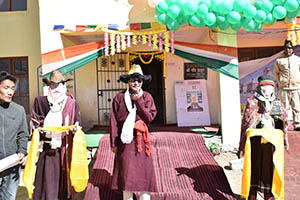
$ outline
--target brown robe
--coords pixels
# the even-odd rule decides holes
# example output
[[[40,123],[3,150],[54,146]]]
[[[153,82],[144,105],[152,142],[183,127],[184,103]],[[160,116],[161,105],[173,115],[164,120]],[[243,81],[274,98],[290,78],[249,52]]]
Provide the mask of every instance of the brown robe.
[[[37,165],[35,180],[34,184],[35,186],[33,197],[34,200],[47,200],[68,199],[67,184],[69,177],[67,177],[67,171],[70,166],[71,159],[73,135],[71,134],[62,134],[62,147],[59,149],[51,149],[50,145],[44,142],[43,148],[43,152],[40,153]],[[50,110],[49,103],[46,96],[39,96],[35,98],[32,110],[31,117],[31,121],[33,128],[43,127],[44,121],[46,116]],[[63,125],[66,116],[69,115],[69,120],[68,125],[74,125],[77,121],[81,124],[80,118],[80,114],[79,107],[74,98],[69,94],[67,94],[68,98],[62,113],[63,117]],[[66,161],[66,139],[68,139],[68,161]],[[41,133],[41,140],[45,139]]]
[[[118,151],[115,156],[113,173],[112,184],[112,189],[116,190],[135,191],[141,191],[156,192],[157,188],[154,168],[153,164],[152,155],[147,156],[145,150],[145,144],[143,139],[142,142],[142,151],[137,153],[136,140],[136,130],[134,130],[134,136],[132,142],[129,144],[123,144],[120,138],[123,125],[128,115],[128,111],[125,104],[124,95],[125,91],[117,94],[113,100],[110,119],[110,131],[111,147],[117,147]],[[142,97],[135,101],[134,102],[137,108],[136,115],[136,120],[143,120],[147,126],[155,118],[157,111],[152,97],[149,93],[144,91]]]

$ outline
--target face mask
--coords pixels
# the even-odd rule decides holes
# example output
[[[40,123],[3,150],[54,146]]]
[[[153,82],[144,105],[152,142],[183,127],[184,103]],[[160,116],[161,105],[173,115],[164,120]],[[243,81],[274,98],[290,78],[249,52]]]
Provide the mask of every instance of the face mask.
[[[261,86],[261,91],[263,96],[267,99],[269,99],[272,95],[274,92],[274,87],[271,85],[265,85]]]
[[[59,84],[55,89],[53,89],[49,88],[49,93],[53,99],[57,99],[61,97],[62,95],[66,93],[66,86],[64,84],[60,83]]]

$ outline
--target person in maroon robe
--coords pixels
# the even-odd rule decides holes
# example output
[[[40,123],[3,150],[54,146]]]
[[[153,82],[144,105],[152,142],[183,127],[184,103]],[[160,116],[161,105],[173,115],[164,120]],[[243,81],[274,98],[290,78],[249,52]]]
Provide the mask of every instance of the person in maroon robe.
[[[37,164],[34,186],[35,186],[33,197],[34,200],[54,200],[69,199],[75,194],[74,191],[71,187],[69,176],[70,165],[72,154],[72,149],[73,133],[53,133],[40,133],[40,138],[42,147]],[[65,79],[61,71],[56,70],[50,73],[50,82],[46,77],[42,80],[48,87],[48,96],[39,96],[35,98],[31,115],[31,123],[32,129],[49,126],[64,126],[73,125],[76,123],[81,124],[79,107],[72,95],[67,92],[65,83],[71,79]]]
[[[123,200],[133,199],[133,192],[141,192],[141,199],[150,199],[150,192],[157,192],[157,188],[154,167],[151,152],[151,146],[148,128],[147,128],[156,115],[157,111],[152,96],[147,92],[142,90],[142,82],[151,81],[151,75],[143,75],[140,65],[132,65],[132,66],[128,74],[122,75],[120,76],[120,80],[125,83],[128,83],[128,88],[124,91],[117,94],[113,99],[110,120],[110,132],[111,148],[115,155],[112,183],[112,189],[123,191]]]

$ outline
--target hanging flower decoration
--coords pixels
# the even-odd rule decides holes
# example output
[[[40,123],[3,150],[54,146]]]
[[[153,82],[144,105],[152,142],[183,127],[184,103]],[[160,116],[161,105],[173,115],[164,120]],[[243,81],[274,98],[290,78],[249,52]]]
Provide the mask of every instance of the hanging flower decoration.
[[[157,34],[154,34],[152,37],[153,44],[153,48],[156,49],[158,49],[158,44],[157,46],[158,40],[157,36],[158,38]]]
[[[162,45],[163,36],[162,38],[163,34],[161,33],[159,33],[159,50],[161,51],[163,48],[163,43]]]
[[[129,35],[127,35],[127,46],[128,48],[131,47],[131,36]]]
[[[152,46],[152,35],[150,33],[148,36],[148,43],[147,44],[149,47]]]
[[[105,56],[108,56],[109,54],[109,41],[108,36],[109,38],[108,33],[104,33],[104,48]]]
[[[121,51],[121,44],[120,35],[117,35],[116,38],[117,44],[116,45],[117,49],[117,53],[120,53]]]
[[[138,41],[137,40],[137,35],[133,35],[132,40],[132,44],[137,45]]]
[[[287,33],[287,39],[291,41],[294,47],[295,46],[300,44],[300,35],[299,28],[300,30],[300,25],[299,25],[295,23],[292,23],[288,25],[288,29],[289,31]]]
[[[121,48],[123,51],[126,50],[126,40],[125,42],[126,36],[125,35],[121,35]]]
[[[142,45],[147,44],[147,36],[146,35],[142,35],[142,44],[144,44]]]
[[[147,44],[149,46],[153,46],[154,49],[165,50],[166,52],[170,52],[170,47],[174,46],[174,39],[169,40],[169,33],[166,29],[162,29],[153,31],[136,31],[132,32],[112,30],[105,28],[100,28],[102,29],[100,30],[104,32],[104,40],[105,54],[106,56],[121,52],[121,50],[125,50],[133,45],[143,44],[143,45]]]
[[[166,52],[169,52],[170,43],[169,42],[169,32],[165,32],[164,35],[165,44],[164,48]]]
[[[174,32],[172,31],[170,32],[171,36],[171,53],[174,54],[175,52],[174,44],[175,36]]]
[[[156,18],[159,23],[167,25],[168,28],[173,31],[177,30],[182,24],[188,24],[200,28],[207,27],[211,29],[219,28],[223,30],[230,28],[235,31],[237,31],[243,27],[247,32],[252,31],[259,32],[263,28],[263,24],[273,24],[278,20],[295,18],[299,13],[300,1],[294,0],[265,0],[263,1],[259,0],[255,1],[247,0],[196,0],[189,0],[185,1],[181,0],[163,0],[156,4],[155,8]]]
[[[113,55],[115,55],[115,34],[110,34],[110,42],[111,50],[110,54]]]

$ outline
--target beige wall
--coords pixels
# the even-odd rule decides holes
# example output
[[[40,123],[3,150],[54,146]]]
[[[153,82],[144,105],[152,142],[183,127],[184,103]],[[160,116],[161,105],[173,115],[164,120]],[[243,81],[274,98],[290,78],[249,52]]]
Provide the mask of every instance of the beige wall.
[[[39,22],[39,16],[38,5],[37,1],[33,0],[27,0],[27,11],[9,12],[0,12],[0,45],[1,43],[0,52],[0,57],[20,57],[27,56],[29,64],[29,79],[30,105],[32,105],[34,97],[37,96],[37,80],[36,69],[41,63],[40,33]]]

